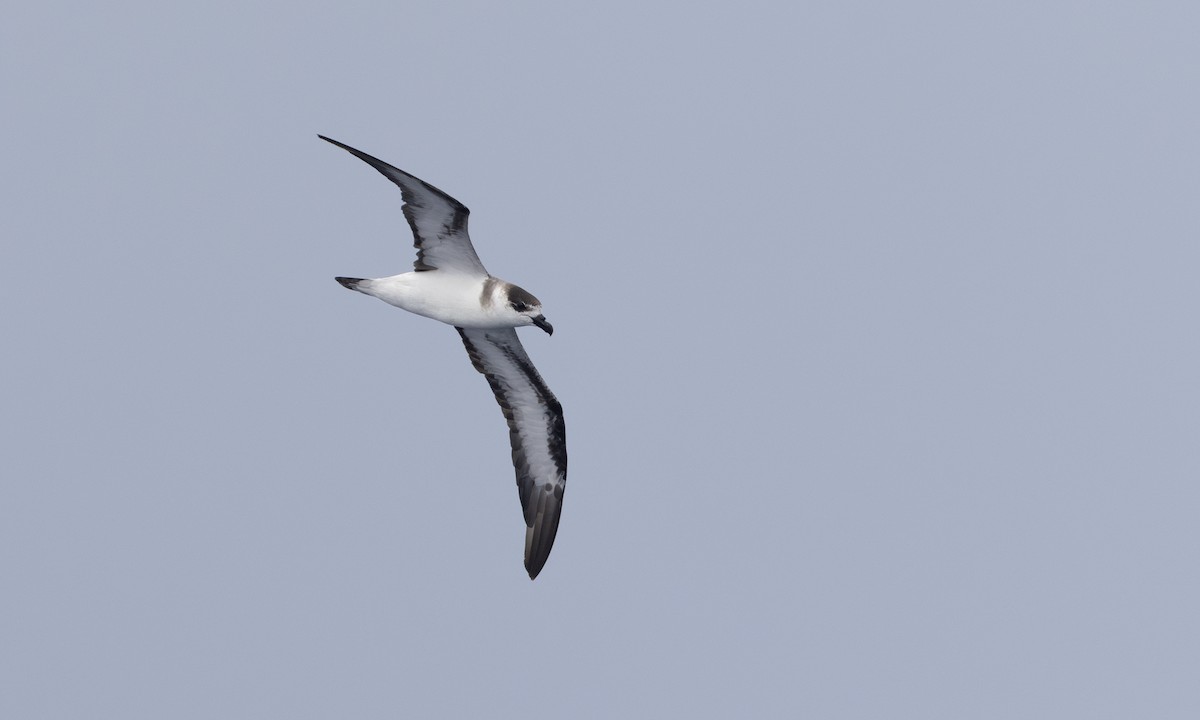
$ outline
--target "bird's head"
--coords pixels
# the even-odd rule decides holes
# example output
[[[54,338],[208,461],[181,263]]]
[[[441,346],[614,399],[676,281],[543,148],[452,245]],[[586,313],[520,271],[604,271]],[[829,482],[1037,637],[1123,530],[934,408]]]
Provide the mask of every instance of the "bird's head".
[[[553,327],[544,317],[540,301],[530,293],[515,285],[507,284],[504,289],[503,297],[505,306],[502,311],[507,315],[514,315],[520,326],[536,325],[549,334],[553,335]]]

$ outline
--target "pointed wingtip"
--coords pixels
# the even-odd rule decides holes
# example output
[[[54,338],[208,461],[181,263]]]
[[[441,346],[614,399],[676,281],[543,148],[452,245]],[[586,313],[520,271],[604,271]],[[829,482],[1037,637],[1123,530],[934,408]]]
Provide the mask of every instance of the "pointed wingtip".
[[[525,561],[525,567],[532,582],[539,575],[547,560],[549,554],[548,549],[544,552],[531,552],[529,547],[533,538],[531,536],[527,542],[527,547]],[[533,527],[527,530],[530,535],[534,534]]]
[[[341,142],[326,136],[318,134],[318,138],[323,140],[338,147],[348,151],[360,157],[361,157],[365,154]]]
[[[558,517],[561,507],[560,505],[555,507],[551,517],[547,518],[539,517],[535,522],[533,527],[527,527],[526,537],[525,566],[531,580],[535,579],[545,566],[552,548],[557,530]]]
[[[524,564],[531,581],[536,579],[543,568],[547,558],[545,556],[538,558],[531,556],[527,554]]]

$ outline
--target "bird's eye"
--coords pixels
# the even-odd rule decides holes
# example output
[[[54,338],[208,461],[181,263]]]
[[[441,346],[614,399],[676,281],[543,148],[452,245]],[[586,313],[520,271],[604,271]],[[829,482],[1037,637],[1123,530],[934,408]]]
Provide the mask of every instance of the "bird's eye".
[[[512,304],[512,307],[518,312],[523,312],[527,310],[528,306],[524,303],[519,301]]]

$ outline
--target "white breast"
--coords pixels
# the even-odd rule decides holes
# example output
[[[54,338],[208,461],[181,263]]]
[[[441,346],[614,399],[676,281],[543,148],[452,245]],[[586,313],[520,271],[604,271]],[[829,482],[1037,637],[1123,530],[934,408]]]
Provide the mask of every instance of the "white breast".
[[[488,283],[489,279],[439,271],[413,272],[372,280],[363,291],[399,308],[458,327],[475,328],[495,328],[512,326],[512,322],[505,322],[498,317],[491,296],[485,302],[482,296],[486,285],[490,291],[495,283]]]

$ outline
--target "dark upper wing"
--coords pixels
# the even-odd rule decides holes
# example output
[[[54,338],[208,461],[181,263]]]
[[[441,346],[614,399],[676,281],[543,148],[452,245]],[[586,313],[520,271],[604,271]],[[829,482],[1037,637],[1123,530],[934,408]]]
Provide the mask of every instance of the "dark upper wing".
[[[525,564],[531,578],[537,577],[548,557],[558,528],[567,470],[565,427],[561,406],[533,366],[513,328],[495,329],[458,329],[475,369],[485,375],[509,425],[513,461],[519,493],[527,527],[525,550]]]
[[[346,150],[369,164],[401,188],[404,201],[403,212],[413,231],[414,245],[418,250],[414,267],[416,271],[443,270],[484,276],[488,274],[473,248],[467,230],[469,210],[456,200],[437,188],[374,157],[330,138],[318,135],[322,139]]]

